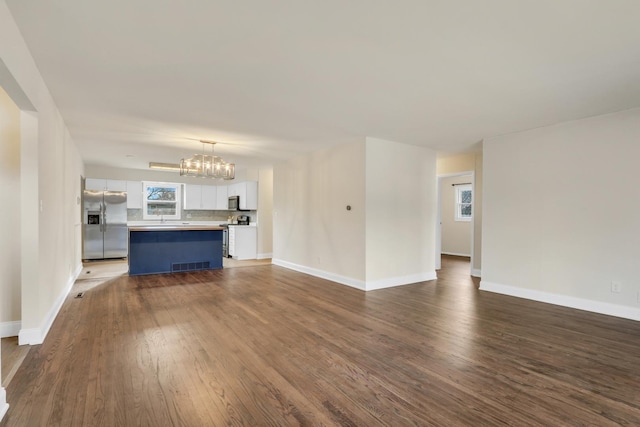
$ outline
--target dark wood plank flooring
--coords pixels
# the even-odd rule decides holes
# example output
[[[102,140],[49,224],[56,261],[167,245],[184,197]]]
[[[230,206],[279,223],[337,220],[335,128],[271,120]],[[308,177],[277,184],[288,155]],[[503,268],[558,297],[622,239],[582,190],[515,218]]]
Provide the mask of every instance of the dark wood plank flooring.
[[[1,384],[6,387],[10,382],[29,350],[29,346],[18,346],[18,336],[1,338],[2,364],[2,371]]]
[[[342,426],[561,425],[640,425],[640,323],[478,291],[476,282],[469,277],[468,263],[454,257],[444,257],[439,280],[366,293],[272,265],[171,275],[120,277],[91,286],[84,283],[84,299],[67,299],[44,344],[31,350],[7,389],[10,408],[0,426],[107,426],[338,425]]]

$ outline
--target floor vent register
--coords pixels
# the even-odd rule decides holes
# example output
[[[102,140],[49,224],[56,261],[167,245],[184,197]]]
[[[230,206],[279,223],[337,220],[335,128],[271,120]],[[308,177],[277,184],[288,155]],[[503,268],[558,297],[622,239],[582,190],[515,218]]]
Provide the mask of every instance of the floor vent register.
[[[199,270],[203,270],[210,269],[210,261],[202,261],[200,262],[178,263],[172,263],[172,272],[194,271]]]

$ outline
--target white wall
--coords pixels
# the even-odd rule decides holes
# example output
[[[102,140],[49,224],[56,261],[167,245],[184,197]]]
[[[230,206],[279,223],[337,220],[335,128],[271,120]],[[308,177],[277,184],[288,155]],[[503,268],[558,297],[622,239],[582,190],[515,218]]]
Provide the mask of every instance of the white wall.
[[[0,59],[3,71],[0,75],[0,83],[21,109],[21,185],[20,217],[23,222],[20,241],[12,242],[15,250],[21,252],[22,270],[22,322],[20,334],[20,343],[41,343],[81,268],[80,251],[80,209],[77,199],[80,195],[80,177],[83,172],[83,165],[78,151],[71,139],[57,108],[4,2],[0,2]],[[27,102],[32,113],[24,110]]]
[[[0,152],[0,193],[3,199],[3,207],[0,211],[0,224],[4,224],[0,246],[0,337],[15,336],[19,331],[21,315],[21,262],[20,251],[15,249],[15,243],[20,241],[20,110],[0,86]]]
[[[76,199],[80,194],[80,176],[83,172],[83,165],[79,153],[71,140],[54,102],[4,1],[0,5],[0,84],[20,110],[20,148],[19,163],[20,185],[16,191],[19,195],[19,202],[13,206],[21,221],[10,232],[3,234],[2,246],[8,245],[12,247],[20,269],[21,291],[21,318],[20,343],[38,344],[43,341],[76,276],[81,271],[79,227],[80,212]],[[0,386],[0,420],[8,409],[5,389]],[[4,176],[1,185],[6,185]],[[14,233],[19,229],[19,237]],[[14,173],[10,181],[15,179]]]
[[[453,184],[458,184],[471,183],[471,175],[466,176],[457,176],[442,178],[441,183],[441,207],[442,253],[446,254],[462,256],[471,256],[471,221],[455,221],[456,209],[456,191],[457,187]]]
[[[483,280],[480,288],[640,320],[638,268],[638,249],[640,245],[640,200],[638,196],[640,145],[640,108],[626,111],[484,140]],[[611,283],[614,279],[622,284],[620,293],[611,293]]]
[[[366,290],[435,279],[435,246],[436,200],[436,154],[431,150],[419,147],[371,138],[366,138]]]
[[[332,279],[341,283],[363,288],[365,279],[365,142],[358,141],[298,157],[276,165],[273,176],[273,255],[274,263]],[[351,205],[351,211],[346,210],[347,205]]]
[[[259,169],[258,186],[258,236],[257,247],[258,258],[272,258],[273,252],[273,169]]]
[[[278,164],[274,170],[274,263],[365,290],[435,279],[435,236],[436,196],[435,153],[427,149],[370,138],[303,156]]]
[[[272,258],[273,252],[273,168],[262,168],[260,169],[247,169],[244,173],[242,180],[247,181],[258,181],[258,200],[257,221],[258,225],[257,234],[257,258],[260,259]]]

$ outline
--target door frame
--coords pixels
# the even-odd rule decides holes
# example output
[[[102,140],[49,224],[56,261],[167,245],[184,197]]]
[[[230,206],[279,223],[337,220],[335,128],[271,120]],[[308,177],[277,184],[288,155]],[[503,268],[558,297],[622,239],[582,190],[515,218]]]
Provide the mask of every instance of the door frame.
[[[471,222],[470,251],[470,275],[473,275],[474,267],[474,252],[475,244],[474,240],[475,232],[476,195],[475,182],[475,170],[437,175],[437,208],[436,231],[436,239],[435,262],[436,270],[441,270],[442,242],[442,203],[441,199],[442,189],[442,180],[446,178],[466,176],[470,177],[473,194],[472,203],[472,210],[473,214]]]

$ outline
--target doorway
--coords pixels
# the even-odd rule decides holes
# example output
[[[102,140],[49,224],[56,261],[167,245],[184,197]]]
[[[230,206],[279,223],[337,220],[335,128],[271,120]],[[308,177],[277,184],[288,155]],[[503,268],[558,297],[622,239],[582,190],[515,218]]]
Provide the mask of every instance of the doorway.
[[[437,210],[438,216],[436,225],[436,270],[440,270],[442,266],[442,255],[458,257],[462,260],[468,259],[469,264],[468,269],[471,276],[473,271],[474,247],[474,206],[475,194],[474,171],[466,171],[462,172],[442,175],[437,176]]]
[[[5,388],[17,365],[14,361],[13,354],[18,352],[18,336],[21,326],[22,315],[21,311],[22,303],[21,258],[20,250],[21,234],[21,214],[20,210],[21,196],[20,192],[21,184],[20,154],[21,148],[20,109],[6,91],[0,85],[0,139],[2,143],[0,150],[0,166],[3,172],[0,187],[5,204],[11,209],[4,209],[0,216],[2,223],[8,225],[3,232],[3,237],[0,245],[0,389]],[[4,402],[0,402],[1,411]]]

